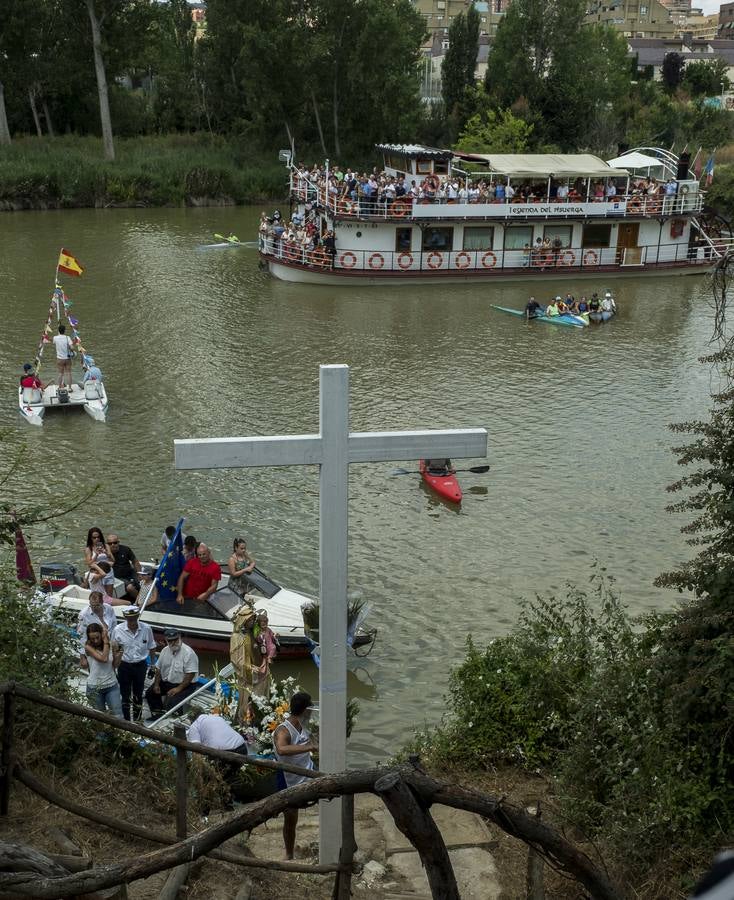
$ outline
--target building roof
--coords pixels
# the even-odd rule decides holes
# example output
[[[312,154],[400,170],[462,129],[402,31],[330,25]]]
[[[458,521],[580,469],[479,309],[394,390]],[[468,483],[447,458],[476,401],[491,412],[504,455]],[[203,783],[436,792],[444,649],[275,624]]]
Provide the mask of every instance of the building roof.
[[[468,161],[485,162],[491,171],[513,177],[569,177],[573,176],[598,177],[627,176],[629,173],[623,168],[613,168],[601,159],[590,154],[465,154],[456,152],[456,156]]]

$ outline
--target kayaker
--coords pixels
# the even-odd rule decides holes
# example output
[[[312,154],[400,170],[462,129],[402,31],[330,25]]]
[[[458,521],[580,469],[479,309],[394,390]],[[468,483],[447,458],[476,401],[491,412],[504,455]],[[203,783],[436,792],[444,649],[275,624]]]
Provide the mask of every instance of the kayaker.
[[[559,315],[560,313],[558,302],[562,299],[559,297],[557,297],[548,305],[545,312],[546,316],[555,317]]]
[[[566,296],[564,302],[568,311],[570,311],[575,307],[576,303],[575,299],[569,291]]]
[[[589,307],[585,296],[582,296],[578,302],[577,306],[577,310],[579,314],[588,313]]]
[[[589,307],[590,311],[595,312],[600,311],[601,303],[597,293],[594,292],[589,302]]]
[[[606,312],[616,313],[616,304],[612,295],[611,292],[607,291],[601,305],[602,310]]]
[[[534,297],[530,297],[525,309],[526,318],[528,319],[536,317],[541,313],[542,309],[541,305],[536,301]]]
[[[569,307],[565,301],[558,295],[555,299],[556,307],[557,305],[558,314],[563,314],[569,311]]]
[[[426,470],[429,474],[441,476],[455,473],[455,468],[453,467],[449,458],[443,458],[439,459],[432,459],[426,460]]]

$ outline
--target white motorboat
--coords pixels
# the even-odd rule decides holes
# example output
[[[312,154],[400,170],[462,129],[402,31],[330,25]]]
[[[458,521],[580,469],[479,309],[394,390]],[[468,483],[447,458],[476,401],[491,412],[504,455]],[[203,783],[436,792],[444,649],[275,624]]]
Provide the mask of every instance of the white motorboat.
[[[71,301],[58,282],[60,271],[79,276],[84,270],[75,258],[62,248],[59,258],[50,305],[33,364],[27,364],[18,390],[19,410],[28,424],[42,426],[46,409],[69,409],[81,406],[94,421],[105,422],[108,406],[108,399],[101,372],[96,366],[94,359],[83,346],[78,318],[70,314]],[[71,331],[68,343],[72,358],[79,358],[85,371],[83,378],[74,379],[70,376],[71,385],[62,388],[53,380],[44,387],[38,375],[45,347],[52,342],[54,318],[60,327],[64,317]],[[64,332],[66,324],[58,330]]]
[[[234,614],[242,602],[241,597],[227,586],[228,576],[223,576],[217,591],[193,612],[181,607],[174,601],[159,601],[146,605],[140,619],[152,627],[155,637],[160,643],[164,643],[163,632],[166,628],[175,627],[182,633],[185,641],[197,651],[228,654]],[[318,602],[315,598],[280,586],[256,569],[250,582],[251,592],[246,595],[246,600],[257,610],[263,609],[267,612],[270,626],[278,636],[280,645],[279,658],[309,657],[316,644],[304,620],[304,608],[311,607]],[[66,578],[50,578],[52,588],[47,598],[53,607],[73,613],[73,620],[87,606],[90,591],[75,583],[58,586]],[[352,644],[354,648],[365,647],[373,642],[375,633],[358,626]],[[41,579],[52,570],[68,570],[72,568],[53,564],[41,568]],[[115,581],[115,595],[122,597],[124,590],[122,582]],[[118,620],[122,621],[123,604],[115,607]]]
[[[36,388],[19,387],[19,410],[29,424],[42,426],[46,409],[67,409],[80,407],[96,421],[105,422],[108,405],[107,394],[102,381],[88,381],[82,384],[74,383],[67,392],[60,392],[57,384],[50,384],[43,390]]]

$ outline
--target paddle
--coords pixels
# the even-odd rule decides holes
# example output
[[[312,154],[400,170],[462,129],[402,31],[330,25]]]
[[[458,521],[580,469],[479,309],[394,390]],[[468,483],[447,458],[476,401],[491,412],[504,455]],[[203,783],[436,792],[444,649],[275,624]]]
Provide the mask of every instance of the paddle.
[[[456,470],[456,472],[451,474],[469,473],[482,474],[490,470],[490,465],[483,465],[481,466],[477,466]],[[418,472],[401,468],[397,468],[390,474],[394,476],[398,475],[417,474],[421,474]]]
[[[215,233],[214,236],[216,239],[227,243],[240,243],[239,238],[233,235],[226,237],[220,234]]]

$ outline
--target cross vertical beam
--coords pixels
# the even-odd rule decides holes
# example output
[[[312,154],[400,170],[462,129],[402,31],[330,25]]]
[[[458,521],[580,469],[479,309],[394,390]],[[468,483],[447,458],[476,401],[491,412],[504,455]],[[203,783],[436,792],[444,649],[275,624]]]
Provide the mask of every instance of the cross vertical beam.
[[[347,696],[346,671],[348,533],[349,405],[349,371],[347,365],[327,365],[320,368],[320,421],[321,443],[320,488],[320,576],[319,637],[321,649],[320,659],[319,708],[320,735],[326,738],[319,746],[319,769],[324,772],[343,772],[346,768],[346,708]],[[320,801],[320,863],[336,863],[341,840],[341,807],[338,799],[334,801]]]

